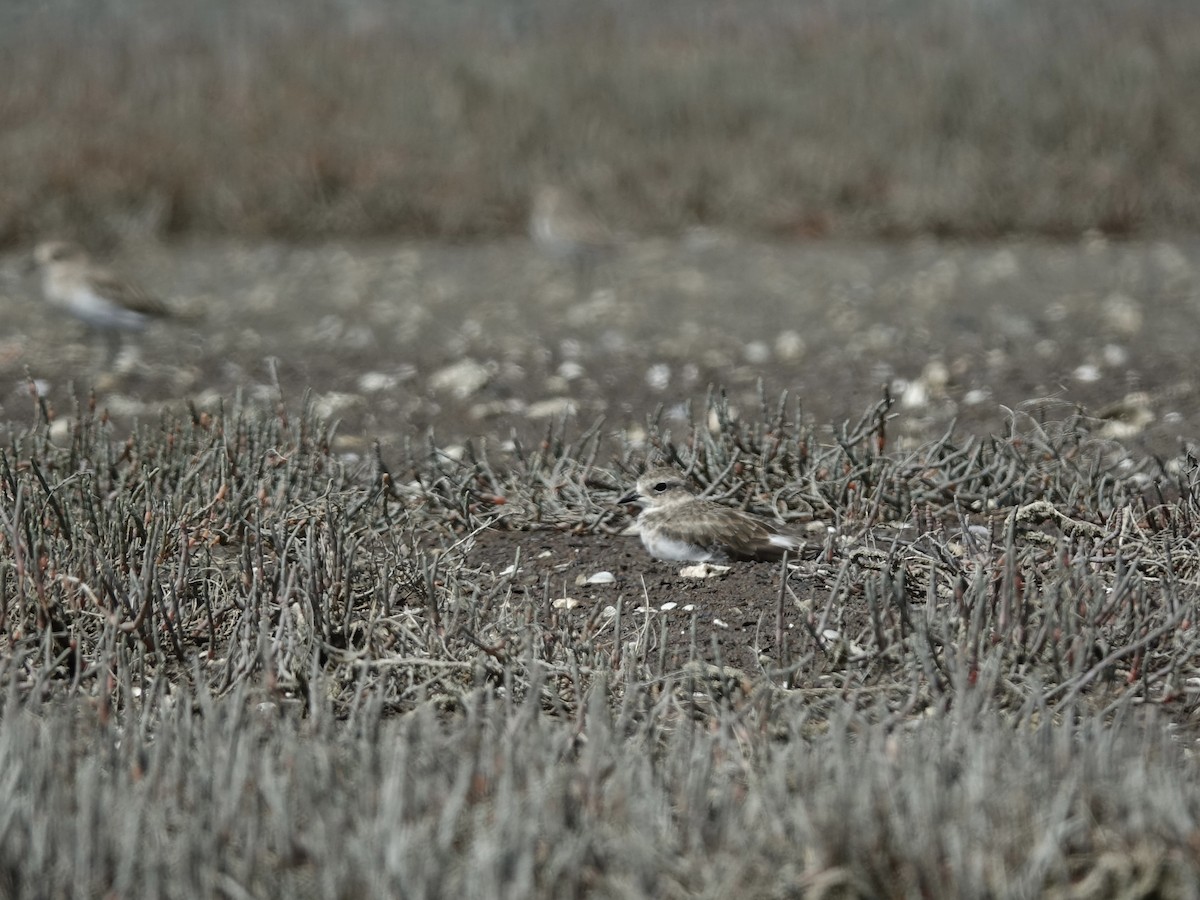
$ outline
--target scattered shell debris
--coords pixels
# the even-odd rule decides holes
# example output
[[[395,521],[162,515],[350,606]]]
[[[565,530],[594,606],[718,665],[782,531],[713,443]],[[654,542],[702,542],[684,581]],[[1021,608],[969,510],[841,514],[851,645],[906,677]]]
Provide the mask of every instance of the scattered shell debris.
[[[739,418],[739,411],[737,407],[733,405],[728,405],[724,411],[719,416],[716,408],[710,409],[706,421],[710,433],[717,434],[721,433],[725,427],[724,422],[736,422]]]
[[[660,611],[669,611],[675,609],[678,605],[678,603],[674,601],[668,601],[660,604]]]
[[[870,654],[860,645],[855,642],[845,640],[839,631],[832,629],[827,629],[822,632],[822,637],[827,641],[829,645],[839,647],[844,650],[851,661],[855,661],[865,658]]]
[[[581,602],[577,599],[568,597],[554,599],[552,602],[553,607],[557,609],[573,609],[579,606]]]
[[[543,419],[574,415],[577,411],[577,404],[570,397],[554,397],[529,404],[525,411],[525,417],[532,419]]]
[[[436,371],[429,378],[429,388],[435,392],[448,393],[461,400],[471,396],[488,384],[492,376],[492,368],[470,358],[466,358]]]
[[[1104,363],[1108,366],[1115,368],[1127,365],[1129,361],[1129,352],[1123,345],[1110,343],[1104,346],[1102,352]]]
[[[893,391],[901,396],[901,404],[908,408],[918,408],[928,405],[933,398],[944,398],[950,379],[950,370],[942,360],[932,360],[924,368],[920,376],[912,381],[897,378],[893,383]]]
[[[567,322],[572,325],[578,327],[598,324],[612,319],[616,305],[616,293],[609,289],[598,289],[589,297],[581,302],[575,302],[566,310],[565,317]]]
[[[365,393],[375,393],[393,389],[400,383],[400,376],[381,372],[368,372],[361,375],[358,380],[358,389]]]
[[[1101,317],[1103,322],[1111,331],[1124,335],[1130,336],[1135,335],[1141,331],[1143,326],[1143,315],[1140,304],[1134,299],[1121,293],[1113,293],[1106,298],[1101,307]]]
[[[577,362],[571,360],[567,360],[560,364],[557,371],[557,376],[568,382],[582,377],[585,373],[584,367]]]
[[[1038,340],[1034,345],[1034,352],[1040,357],[1044,359],[1048,359],[1056,357],[1060,354],[1060,346],[1058,342],[1052,339],[1046,339]]]
[[[362,435],[344,434],[336,434],[332,443],[332,448],[346,464],[354,464],[361,460],[365,451],[370,447],[369,443]]]
[[[731,570],[731,566],[719,565],[704,562],[691,566],[687,566],[681,569],[679,573],[681,577],[690,578],[707,578],[724,576]]]
[[[69,440],[75,426],[75,420],[71,417],[67,416],[63,416],[55,419],[50,425],[49,432],[50,439],[54,444],[59,444]]]
[[[326,419],[332,418],[365,402],[363,397],[357,394],[342,392],[333,391],[314,396],[312,402],[314,413],[320,418]]]
[[[645,375],[645,381],[648,387],[653,390],[660,391],[664,390],[669,386],[671,377],[671,369],[669,365],[662,363],[650,366]]]
[[[967,531],[973,538],[981,540],[989,540],[991,537],[991,530],[988,526],[979,524],[968,525]]]
[[[903,389],[901,393],[901,405],[907,408],[915,408],[927,405],[929,401],[929,392],[926,386],[919,380],[905,383],[899,379],[892,387],[898,387],[903,384]]]
[[[133,418],[151,412],[152,406],[128,395],[113,393],[106,398],[105,403],[108,412],[115,415]]]
[[[746,362],[752,365],[763,365],[769,362],[771,358],[771,350],[765,341],[756,341],[747,342],[743,349],[743,355]]]
[[[576,578],[576,586],[593,585],[600,585],[611,584],[617,581],[615,575],[611,571],[604,570],[595,573],[589,576],[581,574]]]
[[[505,399],[473,404],[467,413],[473,420],[483,420],[504,415],[521,415],[526,409],[526,405],[518,399],[514,398]]]
[[[788,361],[797,360],[803,356],[806,348],[805,342],[798,332],[791,330],[785,330],[778,335],[775,342],[775,354],[778,359]]]
[[[623,435],[623,440],[632,448],[640,448],[646,445],[648,436],[646,430],[639,425],[632,425],[624,430]]]
[[[950,370],[943,361],[936,359],[926,364],[922,371],[921,380],[928,388],[931,393],[936,396],[944,394],[946,388],[950,380]]]

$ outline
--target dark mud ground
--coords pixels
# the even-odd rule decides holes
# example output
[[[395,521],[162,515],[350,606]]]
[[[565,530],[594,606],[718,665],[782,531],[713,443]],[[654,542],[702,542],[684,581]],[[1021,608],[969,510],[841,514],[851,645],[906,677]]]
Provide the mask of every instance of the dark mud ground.
[[[1022,430],[1084,410],[1098,435],[1168,460],[1195,439],[1200,403],[1195,360],[1200,328],[1200,238],[1114,243],[1095,237],[1072,243],[763,244],[715,233],[633,244],[583,286],[523,240],[483,245],[351,243],[316,246],[201,244],[129,250],[113,264],[187,313],[183,321],[155,324],[106,369],[103,346],[79,325],[44,306],[21,253],[0,258],[0,422],[19,427],[36,421],[27,371],[59,418],[55,425],[66,436],[76,400],[92,392],[118,423],[154,423],[162,410],[214,409],[238,396],[270,413],[281,391],[287,405],[298,404],[308,391],[318,413],[338,420],[336,450],[364,457],[378,439],[384,461],[399,462],[407,440],[433,440],[451,453],[464,439],[482,440],[501,461],[509,440],[538,441],[555,418],[567,415],[576,434],[604,416],[604,466],[621,447],[639,448],[647,417],[658,411],[685,436],[687,401],[702,411],[708,385],[722,385],[742,418],[759,418],[759,383],[771,405],[785,389],[831,442],[837,425],[857,419],[887,385],[897,400],[889,437],[892,449],[917,445],[954,427],[966,435]],[[749,671],[777,652],[774,619],[782,572],[774,564],[740,564],[723,577],[695,581],[646,556],[636,538],[621,535],[491,531],[475,536],[466,564],[500,574],[521,555],[512,590],[546,602],[574,599],[583,613],[621,598],[632,627],[654,627],[664,639],[656,652],[687,653],[691,628],[712,657]],[[788,604],[814,602],[805,592],[822,560],[798,562],[787,579]],[[849,644],[869,623],[864,617],[830,624]],[[602,570],[616,576],[607,586],[577,583]]]

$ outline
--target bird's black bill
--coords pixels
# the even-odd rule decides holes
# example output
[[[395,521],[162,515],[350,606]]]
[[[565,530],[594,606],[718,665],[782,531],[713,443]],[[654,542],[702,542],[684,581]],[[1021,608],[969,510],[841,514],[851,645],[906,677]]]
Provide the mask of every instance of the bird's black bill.
[[[636,503],[640,498],[640,493],[633,491],[619,499],[617,502],[618,505],[624,505]]]

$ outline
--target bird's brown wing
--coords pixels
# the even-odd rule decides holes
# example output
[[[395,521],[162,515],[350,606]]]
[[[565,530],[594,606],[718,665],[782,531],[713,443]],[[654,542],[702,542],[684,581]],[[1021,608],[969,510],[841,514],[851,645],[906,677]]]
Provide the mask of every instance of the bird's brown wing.
[[[606,252],[614,248],[615,242],[612,231],[597,217],[574,197],[559,192],[543,205],[543,212],[551,221],[553,229],[561,233],[563,238],[578,244],[589,252]]]
[[[709,505],[706,501],[688,505],[687,515],[672,518],[672,527],[665,529],[673,538],[700,546],[733,560],[779,560],[786,551],[796,555],[804,544],[801,540],[776,529],[768,523],[736,510]],[[785,537],[793,544],[790,548],[771,541],[772,535]]]
[[[89,282],[94,291],[101,296],[127,309],[150,316],[163,317],[170,315],[168,307],[158,298],[120,278],[108,270],[101,270],[89,274]]]
[[[779,560],[786,550],[794,555],[801,545],[800,541],[784,534],[766,523],[759,521],[748,516],[739,514],[736,519],[736,525],[731,527],[728,538],[723,544],[726,553],[733,559],[752,560]],[[786,537],[795,541],[794,546],[790,548],[771,541],[773,535]]]

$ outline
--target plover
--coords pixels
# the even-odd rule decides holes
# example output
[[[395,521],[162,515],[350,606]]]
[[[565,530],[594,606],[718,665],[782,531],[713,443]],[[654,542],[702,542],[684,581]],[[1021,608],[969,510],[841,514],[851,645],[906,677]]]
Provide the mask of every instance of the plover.
[[[120,332],[142,331],[151,319],[170,315],[168,308],[157,298],[120,278],[110,270],[94,263],[80,246],[66,241],[49,241],[38,245],[34,252],[34,262],[42,274],[42,292],[48,302],[78,318],[91,328],[107,335],[111,352],[110,363],[120,346]]]
[[[731,560],[778,560],[786,551],[797,555],[803,547],[802,539],[781,531],[768,521],[695,495],[681,474],[670,468],[653,468],[639,478],[635,489],[619,500],[620,504],[636,503],[644,508],[638,519],[642,543],[653,557],[666,560],[696,562]]]
[[[567,261],[573,268],[578,288],[585,288],[595,266],[612,256],[617,248],[617,242],[610,230],[559,187],[543,184],[534,193],[530,222],[530,234],[535,244],[548,256]]]

